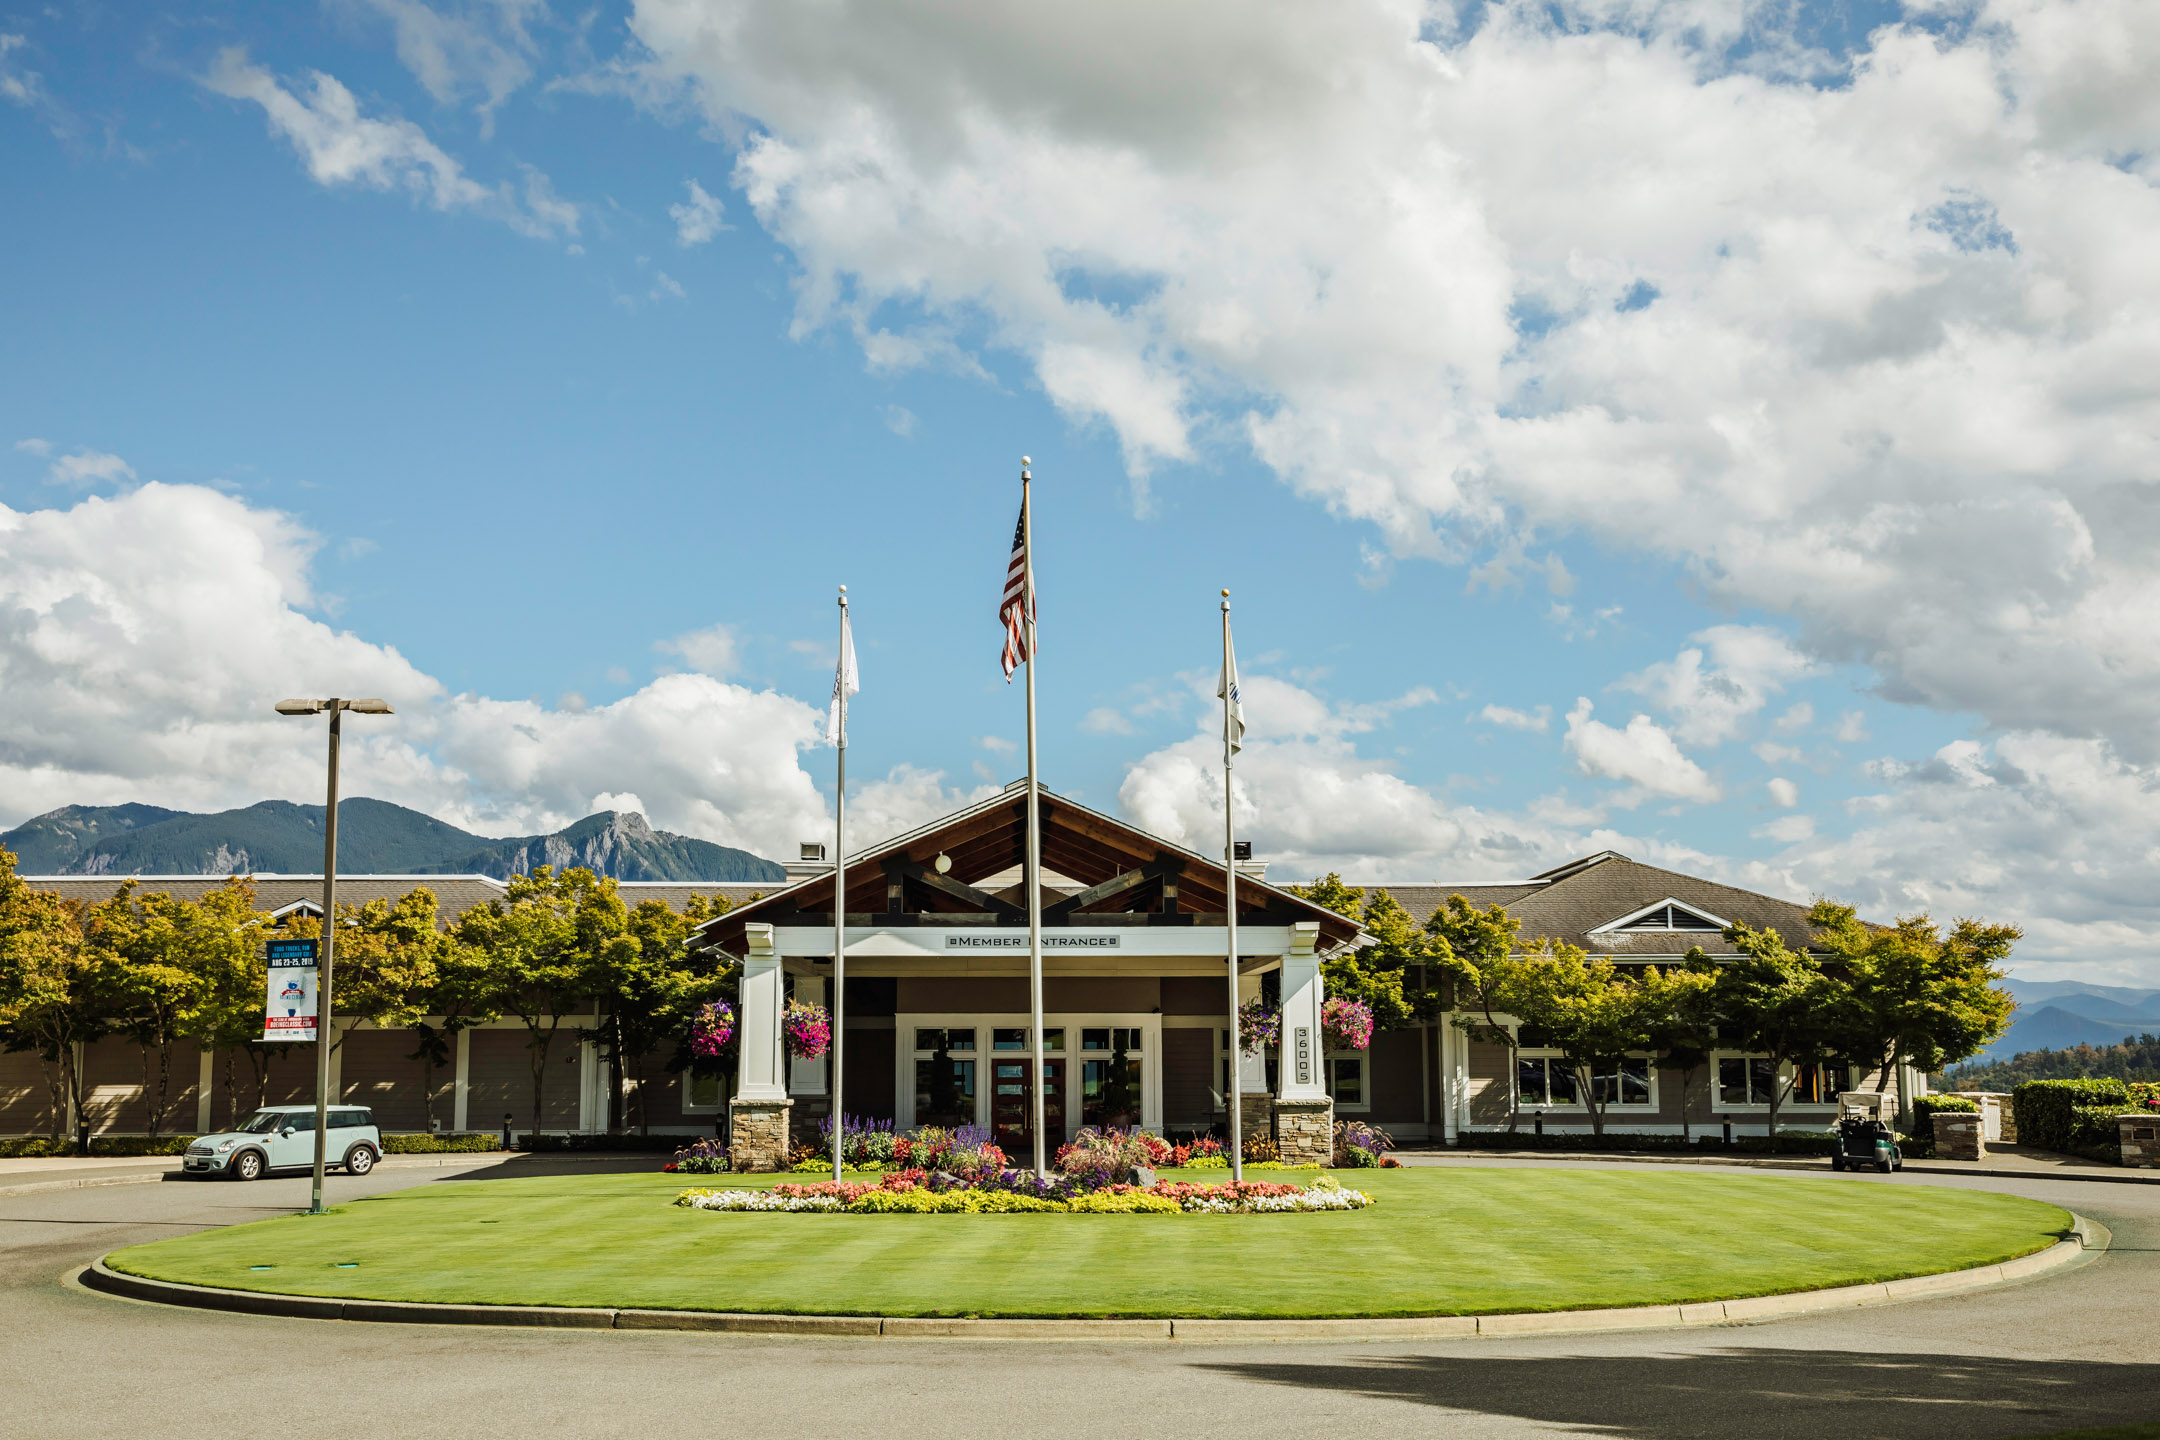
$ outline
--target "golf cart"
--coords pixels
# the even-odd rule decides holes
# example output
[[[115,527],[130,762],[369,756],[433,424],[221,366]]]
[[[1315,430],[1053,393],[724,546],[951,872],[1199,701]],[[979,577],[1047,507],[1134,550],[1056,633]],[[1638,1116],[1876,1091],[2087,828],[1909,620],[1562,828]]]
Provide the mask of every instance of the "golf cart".
[[[1862,1092],[1840,1095],[1840,1111],[1836,1129],[1836,1147],[1831,1158],[1832,1170],[1873,1168],[1885,1174],[1902,1170],[1903,1160],[1892,1130],[1881,1117],[1883,1096]]]

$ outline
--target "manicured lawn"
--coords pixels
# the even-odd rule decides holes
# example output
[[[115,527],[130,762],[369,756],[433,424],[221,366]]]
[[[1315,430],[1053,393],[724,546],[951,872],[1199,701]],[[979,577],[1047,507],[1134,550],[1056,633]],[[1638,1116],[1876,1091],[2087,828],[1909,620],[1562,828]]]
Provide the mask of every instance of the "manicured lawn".
[[[685,1181],[658,1173],[445,1182],[347,1204],[322,1217],[283,1217],[120,1250],[109,1263],[125,1271],[184,1283],[343,1297],[451,1302],[829,1313],[1278,1317],[1479,1313],[1683,1302],[1877,1281],[2001,1261],[2048,1247],[2072,1221],[2060,1208],[2007,1195],[1788,1176],[1452,1168],[1341,1173],[1380,1201],[1367,1211],[1300,1215],[857,1215],[708,1213],[671,1205]]]

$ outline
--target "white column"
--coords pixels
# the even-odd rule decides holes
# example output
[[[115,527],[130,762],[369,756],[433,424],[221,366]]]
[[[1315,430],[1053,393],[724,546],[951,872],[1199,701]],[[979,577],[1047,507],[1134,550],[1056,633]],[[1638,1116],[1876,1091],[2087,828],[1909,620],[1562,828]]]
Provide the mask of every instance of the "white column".
[[[199,1056],[199,1068],[196,1128],[198,1134],[209,1133],[212,1122],[213,1089],[215,1080],[214,1069],[214,1052],[205,1049]]]
[[[1233,1033],[1230,1041],[1239,1066],[1240,1088],[1245,1096],[1261,1096],[1268,1094],[1264,1052],[1247,1053],[1240,1047],[1237,1035]],[[1262,988],[1262,977],[1258,974],[1241,974],[1238,981],[1240,1005],[1260,997]]]
[[[579,1113],[577,1127],[580,1133],[597,1133],[603,1129],[606,1110],[603,1077],[605,1068],[598,1063],[598,1046],[588,1041],[579,1045]]]
[[[469,1129],[469,1081],[471,1029],[462,1027],[457,1033],[456,1039],[452,1129],[458,1133]]]
[[[747,1101],[778,1101],[787,1099],[781,1030],[784,990],[781,956],[774,952],[772,926],[752,924],[745,927],[748,944],[740,985],[739,1081],[735,1098]]]
[[[1281,975],[1282,1009],[1281,1053],[1278,1074],[1278,1099],[1288,1101],[1327,1099],[1324,1071],[1325,1043],[1321,1028],[1321,1008],[1324,988],[1315,947],[1318,936],[1317,922],[1301,922],[1291,926],[1291,948],[1283,956]]]
[[[1438,1024],[1440,1056],[1437,1081],[1442,1114],[1443,1138],[1449,1144],[1455,1143],[1461,1134],[1461,1120],[1458,1106],[1461,1086],[1457,1057],[1465,1038],[1454,1024],[1452,1014],[1442,1014]]]
[[[827,1092],[826,1072],[829,1055],[813,1060],[789,1059],[787,1090],[792,1096],[824,1096]],[[824,1005],[827,983],[823,977],[798,975],[796,979],[796,998],[803,1004]]]

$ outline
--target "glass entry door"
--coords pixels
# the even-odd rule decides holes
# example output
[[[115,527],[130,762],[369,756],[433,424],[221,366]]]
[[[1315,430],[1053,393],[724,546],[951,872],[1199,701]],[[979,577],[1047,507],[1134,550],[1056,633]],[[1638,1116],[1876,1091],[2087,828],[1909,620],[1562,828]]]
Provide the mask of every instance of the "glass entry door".
[[[999,1058],[992,1062],[991,1118],[994,1141],[1013,1162],[1030,1164],[1032,1157],[1032,1125],[1034,1097],[1032,1057]],[[1065,1134],[1064,1099],[1064,1060],[1050,1057],[1044,1064],[1050,1082],[1044,1098],[1044,1120],[1050,1149],[1063,1142]]]

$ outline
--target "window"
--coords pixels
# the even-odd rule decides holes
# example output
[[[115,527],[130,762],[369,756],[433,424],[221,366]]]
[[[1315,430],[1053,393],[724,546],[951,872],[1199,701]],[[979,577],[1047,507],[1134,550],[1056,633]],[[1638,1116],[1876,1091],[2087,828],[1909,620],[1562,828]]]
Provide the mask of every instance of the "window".
[[[1030,1052],[1032,1048],[1028,1029],[1024,1027],[1000,1027],[992,1029],[992,1051]],[[1064,1044],[1064,1030],[1059,1027],[1046,1027],[1044,1031],[1044,1050],[1049,1053],[1063,1052]]]
[[[1126,1027],[1085,1027],[1081,1029],[1081,1119],[1084,1126],[1132,1128],[1141,1124],[1143,1030]]]
[[[1599,1104],[1646,1105],[1651,1104],[1650,1060],[1646,1057],[1624,1057],[1617,1062],[1617,1068],[1601,1066],[1592,1072],[1593,1099]]]
[[[1627,932],[1667,931],[1716,932],[1724,929],[1722,922],[1679,903],[1669,901],[1651,911],[1614,928]]]
[[[1720,1104],[1730,1106],[1770,1104],[1777,1080],[1773,1064],[1767,1057],[1738,1057],[1728,1056],[1718,1059],[1718,1100]]]
[[[1349,1110],[1369,1109],[1366,1088],[1366,1057],[1364,1052],[1352,1050],[1330,1051],[1325,1060],[1325,1078],[1327,1091],[1337,1108]]]
[[[1574,1105],[1578,1103],[1573,1070],[1565,1061],[1550,1056],[1519,1056],[1517,1081],[1520,1103],[1528,1105]]]
[[[1796,1067],[1791,1103],[1801,1105],[1836,1105],[1840,1091],[1850,1088],[1847,1084],[1847,1067],[1841,1064],[1806,1064]]]
[[[722,1102],[722,1077],[717,1073],[705,1075],[690,1073],[685,1076],[684,1110],[718,1110]]]
[[[364,1110],[339,1110],[328,1113],[328,1121],[330,1128],[349,1128],[369,1126],[373,1123],[369,1113]]]
[[[920,1028],[916,1030],[914,1125],[954,1127],[976,1123],[976,1033],[972,1027]]]

